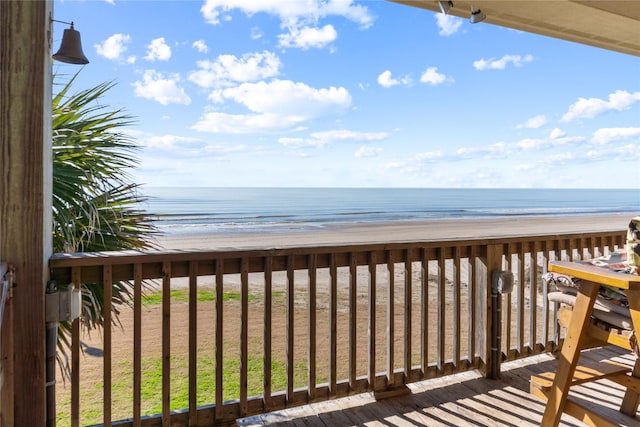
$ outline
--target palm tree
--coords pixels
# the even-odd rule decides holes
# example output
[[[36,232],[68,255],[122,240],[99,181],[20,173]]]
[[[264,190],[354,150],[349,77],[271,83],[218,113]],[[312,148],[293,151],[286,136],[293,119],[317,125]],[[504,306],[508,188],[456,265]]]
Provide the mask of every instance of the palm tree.
[[[138,161],[134,154],[141,148],[135,141],[121,130],[133,123],[133,118],[120,110],[113,111],[99,101],[104,94],[115,85],[111,81],[73,94],[69,93],[76,73],[52,99],[53,159],[53,252],[68,252],[106,251],[132,249],[149,249],[154,247],[153,237],[158,233],[153,221],[154,216],[142,209],[139,205],[147,199],[138,193],[139,184],[131,182],[129,171],[137,166]],[[89,329],[100,328],[103,323],[103,292],[101,284],[82,284],[84,324]],[[122,305],[131,302],[132,288],[128,282],[113,283],[112,294],[113,319],[116,323]],[[58,345],[62,358],[66,359],[69,346],[69,323],[62,323],[58,335]]]

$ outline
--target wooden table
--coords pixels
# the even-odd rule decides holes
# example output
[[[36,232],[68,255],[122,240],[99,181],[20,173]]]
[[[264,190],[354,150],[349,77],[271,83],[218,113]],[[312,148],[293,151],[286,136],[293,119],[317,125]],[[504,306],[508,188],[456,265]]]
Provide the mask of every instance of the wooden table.
[[[546,395],[548,399],[541,425],[554,427],[558,425],[566,404],[570,387],[574,381],[574,377],[580,354],[589,333],[592,310],[601,284],[625,290],[629,303],[631,317],[635,331],[640,331],[640,276],[617,272],[604,267],[599,267],[583,262],[554,261],[549,263],[549,270],[558,273],[581,279],[579,289],[564,342],[562,346],[557,368],[551,388]],[[626,413],[635,415],[638,407],[638,399],[640,387],[640,378],[628,376],[628,386],[621,410]],[[595,425],[603,425],[603,420],[592,414],[586,414],[582,421]],[[637,376],[640,363],[636,363],[636,368],[633,373]],[[591,412],[583,407],[583,411]]]

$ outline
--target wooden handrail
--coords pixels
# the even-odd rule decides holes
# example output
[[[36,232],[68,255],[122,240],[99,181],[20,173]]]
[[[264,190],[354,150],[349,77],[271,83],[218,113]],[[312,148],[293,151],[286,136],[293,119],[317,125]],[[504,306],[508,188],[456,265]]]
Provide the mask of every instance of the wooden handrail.
[[[55,254],[50,261],[52,276],[61,284],[129,282],[133,285],[133,401],[126,415],[111,407],[112,367],[118,362],[111,353],[114,330],[104,328],[104,423],[135,426],[156,425],[159,419],[193,425],[230,422],[239,417],[366,391],[385,392],[419,380],[480,368],[488,377],[498,374],[489,370],[501,362],[556,349],[558,342],[557,329],[550,330],[551,310],[541,292],[541,276],[548,260],[583,259],[623,246],[625,235],[623,231],[581,234],[521,236],[490,239],[469,239],[341,245],[298,246],[236,250],[129,252],[77,254]],[[142,381],[142,285],[149,280],[159,280],[162,285],[162,413],[143,415],[140,389]],[[215,321],[206,328],[214,336],[215,392],[204,405],[197,406],[198,329],[203,326],[198,318],[197,285],[201,276],[213,276],[216,299],[209,309],[215,311]],[[498,363],[492,363],[489,346],[491,341],[491,270],[510,269],[517,280],[513,295],[503,296],[502,345]],[[182,328],[188,338],[188,402],[182,412],[170,407],[173,346],[170,330]],[[240,325],[237,337],[239,392],[234,401],[225,401],[223,371],[228,344],[223,331],[235,323]],[[83,377],[79,354],[80,328],[74,323],[72,343],[71,425],[78,425],[82,416],[82,397],[77,383]],[[251,397],[248,387],[249,340],[262,339],[262,393]],[[188,324],[178,325],[173,322],[170,294],[176,278],[188,278]],[[238,293],[240,318],[225,317],[225,288],[235,286]],[[272,381],[275,354],[284,354],[286,386],[281,390],[274,389]],[[275,291],[284,292],[284,331],[273,329]],[[248,337],[249,320],[263,322],[264,334],[259,337]],[[257,288],[264,297],[259,306],[250,305],[250,294]],[[274,348],[274,335],[285,336],[285,349]],[[295,348],[306,348],[306,361],[295,352]],[[105,299],[111,290],[106,286]]]

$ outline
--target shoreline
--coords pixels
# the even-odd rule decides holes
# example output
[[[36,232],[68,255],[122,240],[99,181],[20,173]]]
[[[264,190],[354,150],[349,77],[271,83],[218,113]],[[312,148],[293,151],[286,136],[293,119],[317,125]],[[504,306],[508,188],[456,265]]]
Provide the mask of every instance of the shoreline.
[[[349,224],[331,224],[326,227],[310,230],[297,230],[242,233],[223,233],[207,232],[158,236],[155,241],[161,250],[180,250],[273,248],[294,245],[310,246],[314,245],[384,243],[414,241],[486,238],[526,235],[538,235],[564,233],[583,233],[617,230],[624,232],[634,214],[628,213],[613,214],[511,217],[468,219],[446,219],[400,222],[380,222]]]

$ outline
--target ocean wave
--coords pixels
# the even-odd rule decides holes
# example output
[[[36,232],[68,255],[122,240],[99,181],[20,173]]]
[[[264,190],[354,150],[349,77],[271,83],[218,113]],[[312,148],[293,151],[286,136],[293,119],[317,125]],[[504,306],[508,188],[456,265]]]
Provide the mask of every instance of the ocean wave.
[[[638,214],[640,203],[640,193],[623,190],[487,190],[455,189],[281,189],[204,189],[185,191],[166,189],[158,192],[148,203],[147,210],[155,213],[158,229],[168,234],[188,234],[202,232],[231,233],[258,232],[262,233],[317,229],[344,224],[460,219],[471,218],[508,218],[530,216],[592,215],[616,213]]]

